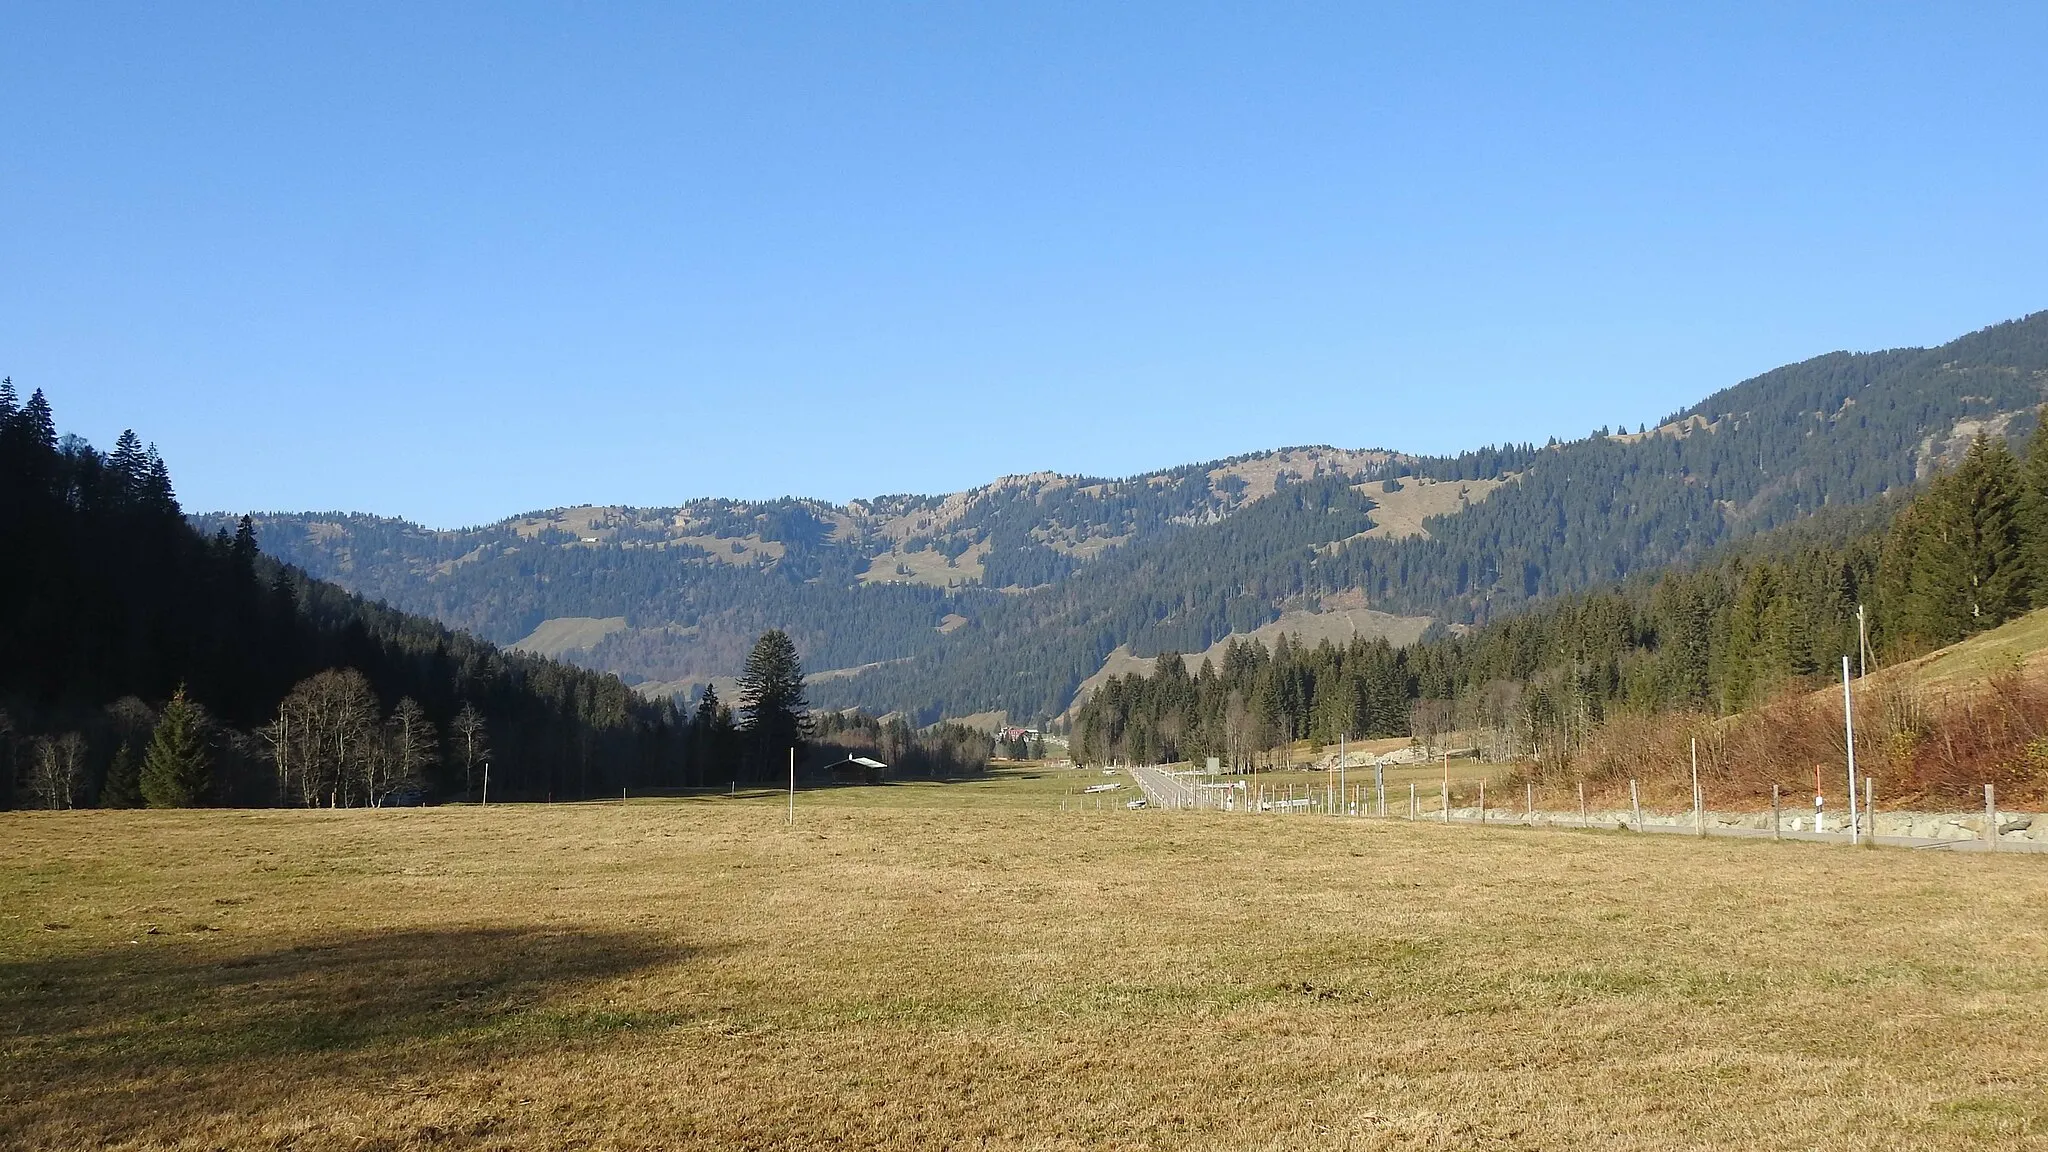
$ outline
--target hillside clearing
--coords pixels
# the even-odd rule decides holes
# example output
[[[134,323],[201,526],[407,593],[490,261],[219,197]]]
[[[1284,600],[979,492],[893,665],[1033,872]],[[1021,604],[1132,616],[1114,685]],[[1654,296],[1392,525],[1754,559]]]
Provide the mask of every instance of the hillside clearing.
[[[2036,913],[2048,889],[2039,861],[1430,825],[1151,813],[1061,814],[1055,805],[1079,774],[1032,771],[968,785],[906,785],[805,794],[793,829],[776,794],[682,801],[430,810],[0,813],[0,1062],[0,1147],[901,1148],[976,1145],[1046,1148],[2026,1147],[2048,1126],[2048,938]]]
[[[507,647],[513,651],[521,651],[549,658],[559,658],[569,653],[590,649],[605,638],[628,627],[627,619],[622,616],[603,618],[579,617],[562,617],[545,620],[525,637]]]
[[[1373,526],[1357,538],[1390,539],[1429,538],[1424,523],[1430,517],[1455,514],[1486,499],[1496,489],[1518,477],[1437,481],[1415,476],[1404,480],[1401,488],[1388,493],[1382,484],[1367,484],[1359,487],[1374,500]]]
[[[1384,638],[1397,647],[1418,642],[1433,622],[1431,617],[1396,615],[1364,607],[1362,596],[1353,593],[1330,597],[1321,610],[1287,610],[1277,619],[1248,632],[1229,634],[1200,652],[1183,654],[1183,664],[1192,675],[1205,658],[1218,666],[1231,642],[1256,642],[1271,647],[1283,634],[1295,642],[1311,647],[1326,640],[1341,646],[1360,636],[1368,640]],[[1079,684],[1065,714],[1071,717],[1094,691],[1113,676],[1136,674],[1151,676],[1157,658],[1133,656],[1128,645],[1120,645],[1105,658],[1103,666]]]

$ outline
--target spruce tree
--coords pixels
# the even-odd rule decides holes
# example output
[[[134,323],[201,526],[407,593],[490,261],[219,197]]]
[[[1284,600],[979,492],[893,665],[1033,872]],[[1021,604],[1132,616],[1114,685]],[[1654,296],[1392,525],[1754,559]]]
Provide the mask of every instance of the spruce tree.
[[[137,808],[143,805],[139,761],[131,742],[123,740],[116,750],[100,795],[100,806],[104,808]]]
[[[714,686],[707,684],[691,721],[690,730],[691,755],[698,783],[708,783],[723,779],[732,779],[736,756],[737,732],[730,708],[721,701]]]
[[[2015,516],[2020,542],[2020,560],[2024,575],[2021,589],[2026,599],[2025,607],[2048,606],[2048,407],[2037,412],[2037,424],[2028,442],[2019,475],[2019,491],[2015,506]]]
[[[1977,435],[1956,474],[1952,509],[1964,534],[1970,620],[1965,630],[1973,632],[1994,626],[2009,618],[2024,600],[2017,507],[2019,468],[2003,440]]]
[[[148,463],[141,440],[131,428],[121,433],[109,458],[108,463],[124,500],[133,501],[142,490],[146,478]]]
[[[758,766],[771,769],[790,748],[801,748],[809,732],[808,709],[804,693],[803,672],[792,640],[780,629],[763,633],[750,653],[740,683],[741,729]]]
[[[148,806],[156,808],[195,806],[203,794],[208,780],[210,764],[202,729],[203,719],[197,706],[189,701],[182,684],[165,707],[148,748],[140,776],[140,791]]]
[[[1967,542],[1970,517],[1954,473],[1937,477],[1925,495],[1915,502],[1911,523],[1901,516],[1901,551],[1912,558],[1903,571],[1907,589],[1902,612],[1905,633],[1921,648],[1948,644],[1968,633],[1971,623],[1972,562]]]

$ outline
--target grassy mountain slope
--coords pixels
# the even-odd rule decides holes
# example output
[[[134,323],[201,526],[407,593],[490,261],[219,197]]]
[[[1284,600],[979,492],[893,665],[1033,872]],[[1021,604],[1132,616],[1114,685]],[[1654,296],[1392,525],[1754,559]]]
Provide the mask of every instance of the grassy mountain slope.
[[[1999,673],[2018,671],[2033,679],[2048,679],[2048,609],[2041,608],[1997,627],[1927,654],[1874,672],[1871,683],[1898,683],[1923,692],[1958,693],[1974,690]]]

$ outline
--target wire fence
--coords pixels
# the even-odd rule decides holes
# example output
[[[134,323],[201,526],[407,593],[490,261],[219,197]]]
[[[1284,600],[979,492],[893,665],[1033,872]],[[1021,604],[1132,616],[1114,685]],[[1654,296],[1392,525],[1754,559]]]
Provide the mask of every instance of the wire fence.
[[[1877,781],[1866,776],[1847,812],[1829,813],[1823,795],[1815,794],[1810,815],[1802,805],[1788,806],[1775,787],[1769,811],[1710,811],[1696,783],[1690,811],[1645,810],[1638,781],[1630,780],[1628,808],[1590,806],[1583,785],[1577,787],[1575,808],[1538,807],[1534,784],[1524,784],[1503,806],[1498,785],[1490,801],[1487,783],[1444,779],[1427,786],[1413,779],[1396,786],[1378,772],[1362,783],[1334,772],[1322,785],[1306,780],[1268,781],[1159,766],[1127,767],[1134,789],[1099,784],[1080,797],[1061,799],[1062,809],[1132,812],[1154,810],[1229,814],[1434,822],[1446,825],[1532,827],[1882,845],[1915,848],[2048,852],[2048,818],[2037,825],[2037,814],[1999,811],[1995,787],[1985,783],[1982,813],[1877,811]]]

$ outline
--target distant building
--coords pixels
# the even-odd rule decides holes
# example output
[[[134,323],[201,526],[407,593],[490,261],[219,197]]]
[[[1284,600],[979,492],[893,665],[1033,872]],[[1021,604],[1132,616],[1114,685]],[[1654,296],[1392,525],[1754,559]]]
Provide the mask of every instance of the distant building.
[[[865,756],[854,756],[826,765],[825,770],[834,783],[867,784],[879,784],[889,767],[886,763]]]

